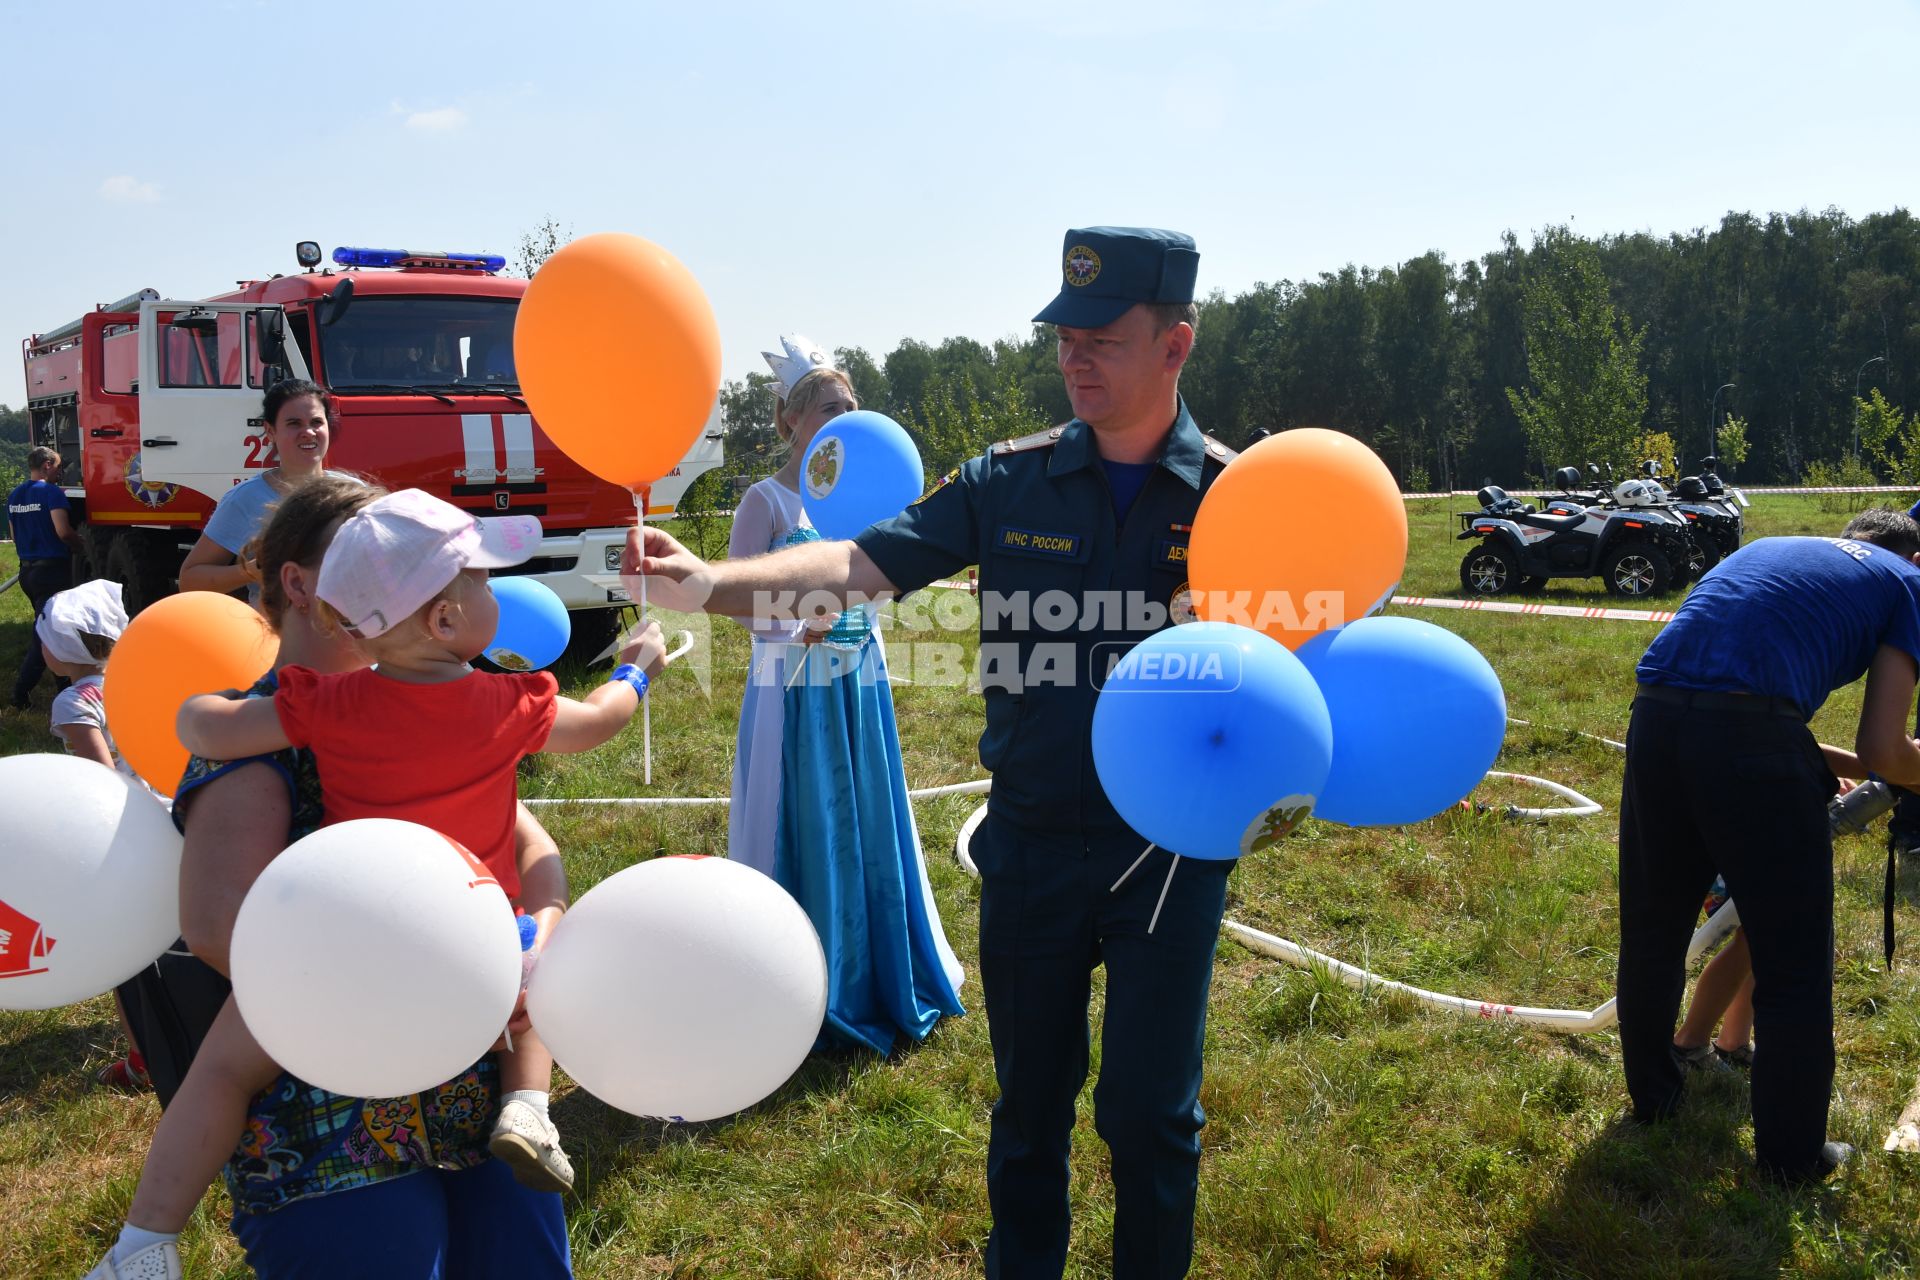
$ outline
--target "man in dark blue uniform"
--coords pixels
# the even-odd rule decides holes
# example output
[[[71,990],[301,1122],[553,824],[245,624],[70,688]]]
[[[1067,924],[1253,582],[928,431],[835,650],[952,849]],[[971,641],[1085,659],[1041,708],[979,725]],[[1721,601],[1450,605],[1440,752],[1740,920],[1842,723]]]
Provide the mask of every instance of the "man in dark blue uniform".
[[[8,517],[19,562],[19,584],[37,617],[50,597],[73,586],[72,553],[79,545],[79,536],[72,523],[66,493],[54,480],[62,466],[61,456],[53,449],[41,445],[28,453],[29,479],[12,490],[8,498]],[[37,639],[29,632],[26,651],[15,680],[10,703],[18,710],[29,706],[30,695],[47,669]]]
[[[1110,1147],[1115,1191],[1113,1274],[1121,1280],[1183,1276],[1189,1268],[1199,1155],[1201,1056],[1213,958],[1231,863],[1184,861],[1168,883],[1164,850],[1115,887],[1148,844],[1119,819],[1093,768],[1090,724],[1100,679],[1130,646],[1186,614],[1186,546],[1202,496],[1234,452],[1199,432],[1178,394],[1178,378],[1194,342],[1197,253],[1189,236],[1154,229],[1095,227],[1066,234],[1060,293],[1035,320],[1057,326],[1059,364],[1076,417],[1064,426],[1000,444],[965,464],[906,512],[846,542],[819,543],[707,568],[657,528],[629,540],[628,568],[710,590],[709,612],[754,613],[754,595],[822,590],[838,598],[906,593],[975,563],[981,572],[981,682],[987,706],[979,759],[995,775],[987,816],[970,848],[981,873],[981,974],[1001,1096],[993,1111],[987,1173],[994,1223],[985,1261],[989,1277],[1060,1277],[1068,1240],[1069,1149],[1076,1097],[1089,1074],[1089,994],[1092,967],[1107,966],[1102,1073],[1095,1091],[1096,1127]],[[1148,929],[1164,882],[1169,888],[1156,925]]]
[[[1854,519],[1839,539],[1775,537],[1751,542],[1706,574],[1642,658],[1627,739],[1619,841],[1620,927],[1618,1006],[1623,1063],[1636,1119],[1657,1122],[1680,1104],[1684,1077],[1671,1042],[1685,978],[1684,953],[1698,906],[1716,871],[1723,876],[1746,932],[1753,967],[1756,1050],[1751,1074],[1755,1156],[1763,1172],[1790,1184],[1822,1178],[1852,1153],[1824,1137],[1834,1070],[1832,1002],[1832,842],[1825,804],[1837,791],[1836,768],[1859,778],[1869,769],[1899,787],[1920,787],[1920,745],[1904,733],[1920,652],[1920,526],[1900,513],[1877,508]],[[1854,755],[1817,744],[1805,723],[1831,693],[1864,675],[1867,680]]]

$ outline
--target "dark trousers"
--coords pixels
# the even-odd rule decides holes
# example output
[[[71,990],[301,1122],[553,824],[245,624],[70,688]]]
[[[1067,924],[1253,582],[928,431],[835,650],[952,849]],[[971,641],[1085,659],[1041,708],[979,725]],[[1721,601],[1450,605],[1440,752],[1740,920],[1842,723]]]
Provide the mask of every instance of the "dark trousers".
[[[1889,840],[1903,840],[1909,844],[1920,844],[1920,794],[1903,789],[1897,792],[1896,804],[1889,825]],[[1920,707],[1916,708],[1915,736],[1920,738]]]
[[[573,1276],[562,1197],[521,1187],[504,1161],[489,1160],[475,1168],[450,1170],[430,1168],[353,1189],[299,1199],[265,1214],[235,1213],[230,1226],[258,1280],[560,1280]]]
[[[46,603],[52,596],[73,586],[72,561],[66,558],[21,561],[18,585],[30,602],[35,619],[40,616]],[[18,670],[11,698],[17,704],[25,703],[47,670],[37,634],[30,628],[27,638],[26,651]]]
[[[1717,871],[1724,877],[1746,931],[1754,970],[1755,1058],[1750,1079],[1756,1155],[1763,1170],[1789,1180],[1818,1173],[1834,1069],[1832,994],[1832,847],[1825,805],[1838,786],[1806,725],[1789,716],[1682,707],[1640,699],[1633,704],[1620,821],[1620,928],[1618,1007],[1623,1063],[1636,1118],[1653,1121],[1670,1113],[1680,1100],[1683,1076],[1669,1053],[1685,985],[1684,953],[1704,894]]]
[[[1116,893],[1108,890],[1147,845],[1127,831],[1098,836],[1031,832],[989,812],[970,848],[981,873],[981,974],[1000,1096],[992,1112],[987,1178],[994,1223],[985,1258],[989,1280],[1058,1279],[1065,1266],[1069,1226],[1069,1153],[1077,1096],[1089,1075],[1089,984],[1095,964],[1107,967],[1101,1074],[1094,1093],[1095,1126],[1110,1150],[1115,1197],[1112,1275],[1118,1280],[1184,1277],[1190,1264],[1203,1111],[1199,1103],[1207,1000],[1230,863],[1181,860],[1153,933],[1147,932],[1172,856],[1157,850]]]
[[[226,977],[188,953],[183,939],[133,977],[115,989],[162,1109],[169,1105],[232,988]]]

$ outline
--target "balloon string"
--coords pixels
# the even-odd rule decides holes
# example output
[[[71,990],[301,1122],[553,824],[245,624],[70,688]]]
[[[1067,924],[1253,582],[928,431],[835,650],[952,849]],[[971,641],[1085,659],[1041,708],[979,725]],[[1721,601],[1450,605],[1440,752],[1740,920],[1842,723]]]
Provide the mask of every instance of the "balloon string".
[[[793,689],[807,673],[809,662],[816,646],[802,642],[799,646],[801,650],[800,661],[795,664],[794,672],[785,684],[784,689],[789,690]]]
[[[1168,873],[1148,926],[1147,934],[1152,935],[1172,882],[1181,855],[1175,854],[1170,865]]]
[[[1150,842],[1142,853],[1111,886],[1110,892],[1116,892],[1121,886],[1158,846]]]
[[[643,722],[643,784],[651,786],[651,743],[650,698],[641,698],[641,707]],[[644,530],[649,487],[643,487],[632,492],[637,516],[636,527],[640,530],[643,555],[644,551]],[[640,573],[639,623],[643,628],[647,619],[647,603],[646,574]]]

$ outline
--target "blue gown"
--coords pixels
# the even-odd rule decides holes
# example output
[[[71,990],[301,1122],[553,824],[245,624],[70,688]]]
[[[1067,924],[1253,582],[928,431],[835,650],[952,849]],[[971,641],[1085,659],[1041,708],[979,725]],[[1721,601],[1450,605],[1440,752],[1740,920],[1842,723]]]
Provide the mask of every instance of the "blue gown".
[[[920,1041],[943,1015],[960,1015],[960,968],[945,940],[931,897],[907,791],[884,652],[862,609],[853,609],[804,659],[807,673],[785,694],[781,793],[774,876],[802,905],[820,935],[828,964],[828,1002],[823,1040],[840,1040],[888,1053],[899,1033]]]

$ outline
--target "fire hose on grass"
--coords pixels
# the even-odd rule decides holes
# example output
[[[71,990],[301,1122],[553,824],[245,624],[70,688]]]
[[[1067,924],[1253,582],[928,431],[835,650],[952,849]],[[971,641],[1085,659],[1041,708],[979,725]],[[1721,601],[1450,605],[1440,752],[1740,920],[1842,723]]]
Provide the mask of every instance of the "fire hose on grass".
[[[1221,924],[1226,935],[1250,951],[1305,969],[1321,968],[1352,989],[1390,992],[1437,1011],[1573,1034],[1604,1031],[1618,1022],[1614,998],[1591,1010],[1559,1009],[1477,999],[1428,990],[1381,976],[1369,970],[1229,918]],[[1590,817],[1601,812],[1600,804],[1561,784],[1523,774],[1492,772],[1488,774],[1537,786],[1571,802],[1560,807],[1475,806],[1477,812],[1496,812],[1520,820],[1539,821],[1559,817]],[[1836,832],[1857,832],[1894,805],[1894,789],[1876,779],[1867,781],[1830,804],[1830,820]],[[556,798],[528,800],[530,806],[606,805],[624,807],[678,807],[729,804],[728,797],[642,797],[638,798]],[[1736,906],[1730,900],[1696,929],[1687,947],[1687,963],[1691,965],[1723,941],[1740,924]],[[956,837],[955,857],[970,875],[979,876],[969,852],[971,841],[988,809],[984,802],[965,819]],[[910,790],[914,799],[961,794],[984,794],[990,790],[990,779]]]

